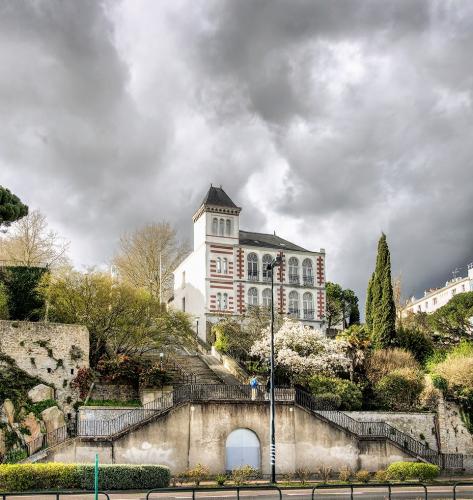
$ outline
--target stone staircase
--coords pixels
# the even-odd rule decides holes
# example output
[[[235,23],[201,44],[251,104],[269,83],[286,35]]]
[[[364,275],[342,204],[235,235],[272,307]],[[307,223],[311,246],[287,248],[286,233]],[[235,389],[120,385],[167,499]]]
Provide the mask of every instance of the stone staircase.
[[[214,385],[223,384],[238,384],[238,382],[216,359],[209,355],[187,354],[179,354],[175,354],[175,359],[180,366],[187,372],[192,374],[195,378],[195,384],[203,385],[210,384]]]

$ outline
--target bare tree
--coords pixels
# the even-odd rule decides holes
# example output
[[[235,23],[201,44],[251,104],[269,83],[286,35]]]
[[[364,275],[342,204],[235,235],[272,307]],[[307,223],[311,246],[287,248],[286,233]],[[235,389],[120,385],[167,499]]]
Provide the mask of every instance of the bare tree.
[[[67,253],[69,246],[69,242],[59,237],[57,233],[48,228],[46,217],[39,210],[35,210],[13,224],[10,232],[0,240],[0,254],[2,259],[9,261],[15,264],[29,267],[38,266],[56,267],[67,263]]]
[[[113,261],[121,278],[134,286],[145,288],[156,298],[163,302],[172,295],[173,285],[173,271],[182,261],[189,251],[187,244],[178,241],[175,229],[167,222],[144,225],[132,233],[125,233],[120,240],[120,248]]]

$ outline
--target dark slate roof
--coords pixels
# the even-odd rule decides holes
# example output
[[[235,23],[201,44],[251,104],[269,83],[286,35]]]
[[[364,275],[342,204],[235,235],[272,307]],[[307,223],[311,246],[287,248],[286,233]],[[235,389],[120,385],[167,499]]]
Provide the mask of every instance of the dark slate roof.
[[[244,231],[240,230],[239,233],[239,241],[240,245],[245,245],[263,247],[277,249],[283,249],[295,251],[302,251],[307,252],[309,251],[284,239],[272,234],[268,234]]]
[[[221,187],[215,187],[211,185],[201,205],[209,205],[226,207],[233,208],[238,208],[230,198]]]

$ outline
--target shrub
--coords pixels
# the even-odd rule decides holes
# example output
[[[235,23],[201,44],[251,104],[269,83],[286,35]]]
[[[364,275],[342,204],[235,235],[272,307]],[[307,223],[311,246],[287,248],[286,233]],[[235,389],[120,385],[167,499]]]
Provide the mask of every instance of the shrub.
[[[388,479],[399,480],[404,481],[408,479],[413,479],[421,481],[426,481],[435,479],[440,474],[440,469],[438,466],[431,464],[419,462],[394,462],[388,466],[386,473]]]
[[[442,376],[438,374],[435,373],[431,375],[431,377],[432,383],[435,388],[443,392],[444,393],[446,393],[448,389],[448,381]]]
[[[249,465],[245,465],[241,467],[232,470],[231,479],[236,485],[240,485],[246,483],[250,479],[259,475],[259,471]]]
[[[373,352],[367,363],[367,379],[373,384],[375,384],[381,380],[384,376],[397,369],[404,368],[410,368],[414,370],[420,369],[419,364],[411,353],[403,349],[397,348],[393,348],[391,349],[381,349]]]
[[[332,469],[330,467],[322,466],[317,471],[319,476],[323,483],[327,483],[328,482],[330,478],[332,473]]]
[[[343,482],[349,482],[352,476],[353,476],[353,471],[348,467],[344,466],[340,469],[339,474],[339,480]]]
[[[320,375],[314,375],[309,380],[309,386],[311,391],[314,396],[320,396],[330,394],[332,394],[340,397],[340,405],[337,407],[343,410],[357,410],[361,409],[363,396],[359,387],[354,383],[348,380]]]
[[[386,470],[379,470],[375,473],[374,478],[376,482],[387,482],[388,479]]]
[[[79,392],[79,397],[82,401],[85,398],[89,390],[91,384],[94,378],[92,371],[88,368],[83,367],[78,370],[76,377],[71,381],[71,388],[77,389]]]
[[[310,476],[310,472],[308,469],[304,468],[297,468],[295,471],[295,478],[303,484],[304,484],[309,480]]]
[[[401,348],[406,350],[413,354],[413,355],[418,362],[423,363],[427,357],[431,355],[433,351],[433,342],[429,335],[417,328],[405,328],[401,327],[396,332],[395,343],[395,347]]]
[[[368,483],[371,477],[371,475],[369,471],[365,470],[360,470],[355,473],[355,479],[357,482]]]
[[[186,477],[197,486],[199,486],[200,482],[208,478],[210,472],[208,467],[199,463],[194,466],[194,467],[187,470],[186,473]]]
[[[447,355],[446,359],[435,367],[435,374],[441,377],[446,381],[448,390],[454,393],[458,389],[464,387],[473,387],[473,356],[467,357],[458,357],[450,355]]]
[[[215,480],[218,486],[224,486],[225,482],[229,479],[228,478],[226,474],[218,474],[215,476]]]
[[[400,368],[384,376],[376,385],[374,389],[376,398],[381,406],[386,410],[395,411],[408,411],[416,408],[419,404],[420,395],[424,387],[423,374],[419,371],[408,368]]]
[[[23,491],[43,489],[94,489],[94,465],[88,465],[52,463],[34,464],[0,465],[0,489],[4,491]],[[138,488],[149,489],[169,486],[170,474],[168,467],[156,465],[100,465],[99,470],[99,487],[104,490],[111,489],[134,489]]]
[[[335,410],[340,408],[342,402],[340,396],[335,394],[329,393],[324,393],[313,397],[315,408],[323,410]]]

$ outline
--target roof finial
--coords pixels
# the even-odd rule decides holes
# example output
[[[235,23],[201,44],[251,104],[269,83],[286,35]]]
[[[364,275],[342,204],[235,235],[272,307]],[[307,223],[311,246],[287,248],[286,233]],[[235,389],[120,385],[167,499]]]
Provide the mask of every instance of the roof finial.
[[[273,234],[275,236],[276,236],[276,232],[274,229]]]
[[[220,189],[222,189],[222,185],[220,183]]]
[[[210,187],[213,187],[213,184],[211,182]]]

